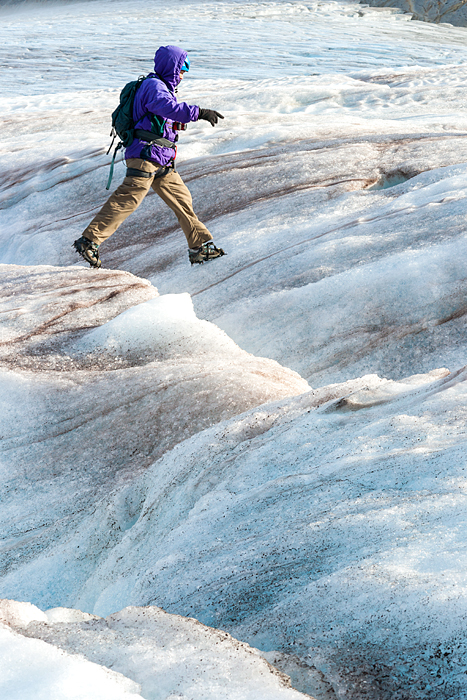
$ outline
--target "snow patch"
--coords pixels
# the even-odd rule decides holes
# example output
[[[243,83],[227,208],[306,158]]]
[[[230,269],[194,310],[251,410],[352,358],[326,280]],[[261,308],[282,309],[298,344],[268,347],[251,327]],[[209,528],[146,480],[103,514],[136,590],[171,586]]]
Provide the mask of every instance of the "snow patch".
[[[13,601],[0,601],[0,615],[8,618],[11,630],[0,626],[0,644],[3,648],[0,658],[0,692],[2,696],[17,700],[29,697],[59,700],[97,698],[117,700],[143,698],[147,700],[166,700],[170,698],[185,698],[189,700],[298,700],[308,697],[290,687],[290,679],[267,663],[256,650],[232,638],[228,633],[206,627],[195,620],[168,614],[156,607],[127,608],[104,619],[70,609],[30,613],[31,621],[25,626],[24,604]]]

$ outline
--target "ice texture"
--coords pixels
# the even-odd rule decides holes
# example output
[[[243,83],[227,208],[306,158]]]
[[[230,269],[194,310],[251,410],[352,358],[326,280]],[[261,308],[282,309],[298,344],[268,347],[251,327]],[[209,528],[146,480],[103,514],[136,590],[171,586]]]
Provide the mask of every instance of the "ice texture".
[[[0,278],[1,597],[22,601],[13,630],[0,629],[19,659],[42,657],[46,635],[64,651],[50,658],[50,682],[61,664],[73,680],[76,658],[116,692],[146,694],[84,664],[91,628],[105,645],[127,626],[130,631],[108,653],[129,664],[128,646],[171,618],[150,605],[208,624],[260,649],[267,660],[290,675],[295,687],[322,700],[449,700],[467,697],[465,632],[466,304],[466,233],[467,118],[465,113],[466,29],[415,21],[395,8],[372,8],[352,0],[299,2],[196,1],[142,5],[133,0],[1,8]],[[173,215],[153,193],[100,249],[104,268],[90,271],[71,246],[107,196],[109,118],[125,82],[150,71],[155,47],[174,42],[188,49],[193,66],[178,92],[182,100],[221,111],[226,119],[213,130],[208,123],[192,124],[180,139],[179,170],[193,194],[196,211],[228,255],[204,266],[189,267],[185,241]],[[178,618],[174,628],[192,630],[193,657],[222,634]],[[238,642],[219,642],[218,667],[233,668],[221,649]],[[125,673],[128,669],[103,656],[98,664]],[[114,184],[120,183],[125,167],[117,162]]]
[[[449,24],[457,26],[467,26],[467,4],[466,0],[365,0],[365,5],[369,5],[373,7],[388,8],[399,8],[405,12],[412,14],[413,19],[444,24]]]
[[[105,268],[117,268],[150,279],[161,295],[189,292],[199,317],[214,322],[247,352],[277,360],[318,386],[373,372],[396,379],[437,367],[463,364],[464,305],[463,292],[465,166],[467,150],[464,90],[467,56],[465,30],[405,21],[409,16],[348,2],[247,4],[229,1],[215,6],[194,3],[177,6],[177,24],[184,21],[180,42],[189,45],[195,68],[180,88],[180,98],[218,108],[227,118],[215,130],[203,123],[191,125],[181,138],[179,170],[194,194],[195,208],[229,256],[188,272],[184,239],[173,215],[153,193],[100,249]],[[151,68],[153,42],[128,29],[148,14],[135,3],[89,3],[4,15],[9,39],[2,57],[6,67],[1,103],[4,116],[0,225],[0,260],[9,264],[81,265],[71,245],[106,198],[108,121],[122,83]],[[170,33],[175,14],[159,2],[158,17]],[[118,37],[124,37],[125,55],[115,62],[114,46]],[[15,68],[24,64],[19,97]],[[123,164],[117,164],[115,183],[124,175]],[[54,25],[56,38],[51,42],[49,27]]]
[[[119,700],[142,700],[138,685],[120,674],[84,659],[76,655],[67,654],[54,646],[35,639],[29,639],[0,623],[0,695],[7,700],[52,700]]]
[[[278,660],[293,677],[287,659],[299,659],[309,674],[304,689],[318,696],[316,689],[330,684],[338,696],[359,698],[363,683],[373,697],[402,694],[410,678],[412,697],[461,697],[467,692],[463,673],[465,597],[462,593],[466,552],[463,511],[465,478],[465,371],[453,375],[440,371],[430,376],[419,376],[398,384],[371,377],[308,393],[276,406],[264,407],[197,436],[178,446],[147,471],[136,488],[142,499],[137,520],[112,549],[99,557],[97,569],[74,599],[77,606],[104,615],[124,601],[134,604],[156,604],[171,612],[181,611],[210,625],[224,629],[266,651],[279,651]],[[104,513],[111,517],[122,508],[117,498],[111,512],[108,505],[95,513],[68,544],[68,552],[89,542],[85,555],[97,557],[96,545],[105,535]],[[45,572],[66,569],[65,552],[56,547],[54,554],[25,569],[31,579],[35,569]]]
[[[232,638],[228,633],[206,627],[195,620],[168,614],[156,607],[129,607],[104,619],[67,608],[53,609],[43,612],[34,606],[7,600],[0,600],[0,640],[3,648],[0,658],[0,695],[11,700],[24,700],[34,697],[46,700],[93,699],[125,700],[144,698],[148,700],[298,700],[308,697],[290,687],[290,679],[267,663],[258,651]]]
[[[88,331],[110,320],[122,312],[158,295],[157,290],[146,280],[140,279],[128,273],[117,271],[100,271],[97,277],[91,269],[38,266],[0,265],[0,357],[3,365],[13,368],[50,369],[62,369],[70,364],[65,347]]]
[[[209,322],[197,320],[188,294],[152,298],[158,293],[146,282],[126,273],[75,269],[8,266],[0,294],[4,305],[0,316],[5,339],[2,346],[4,366],[0,372],[2,451],[2,507],[0,516],[5,546],[1,554],[4,573],[53,544],[66,532],[79,530],[81,521],[116,488],[123,487],[172,446],[205,428],[259,404],[308,391],[309,386],[300,376],[271,360],[254,357],[239,348],[225,333]],[[138,498],[127,500],[122,492],[122,512],[117,521],[108,523],[109,544],[117,531],[130,528],[138,508]],[[58,573],[50,589],[55,605],[66,595],[74,574]],[[118,309],[147,296],[149,301],[135,305],[113,318]],[[95,563],[78,555],[89,574]]]
[[[233,634],[268,653],[267,658],[291,675],[295,684],[317,697],[360,697],[363,687],[371,698],[402,695],[410,682],[412,697],[462,697],[467,691],[463,672],[465,600],[463,592],[466,551],[464,531],[466,371],[440,370],[396,383],[371,376],[320,389],[256,409],[203,432],[178,445],[139,477],[99,503],[76,524],[62,530],[62,536],[42,552],[34,551],[3,579],[2,590],[40,602],[43,608],[61,601],[104,616],[123,604],[156,605],[174,613],[178,611]]]

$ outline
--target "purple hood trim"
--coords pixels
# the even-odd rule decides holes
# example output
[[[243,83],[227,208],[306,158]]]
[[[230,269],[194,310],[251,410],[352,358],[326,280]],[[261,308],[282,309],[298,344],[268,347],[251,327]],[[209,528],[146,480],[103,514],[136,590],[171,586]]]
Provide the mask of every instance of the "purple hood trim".
[[[160,47],[155,54],[154,63],[154,70],[156,74],[160,76],[173,93],[180,82],[180,71],[187,57],[187,52],[178,47],[169,45]]]

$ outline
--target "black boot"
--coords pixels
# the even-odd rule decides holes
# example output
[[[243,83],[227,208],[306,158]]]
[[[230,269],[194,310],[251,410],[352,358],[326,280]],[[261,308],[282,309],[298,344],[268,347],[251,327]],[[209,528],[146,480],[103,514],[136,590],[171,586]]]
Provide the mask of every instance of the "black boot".
[[[78,253],[89,263],[91,267],[97,268],[101,268],[101,261],[99,257],[98,248],[99,246],[94,242],[82,236],[73,243],[73,246]]]
[[[224,255],[226,254],[221,248],[217,248],[212,241],[208,241],[199,248],[195,250],[189,249],[188,253],[190,262],[192,265],[196,263],[200,263],[201,264],[205,262]]]

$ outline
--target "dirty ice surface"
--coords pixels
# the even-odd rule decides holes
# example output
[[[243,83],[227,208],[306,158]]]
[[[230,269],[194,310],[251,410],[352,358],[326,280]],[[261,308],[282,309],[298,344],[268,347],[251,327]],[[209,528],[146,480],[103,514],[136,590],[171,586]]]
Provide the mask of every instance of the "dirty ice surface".
[[[368,0],[368,4],[373,7],[378,7],[385,8],[392,7],[400,9],[411,14],[414,19],[445,24],[449,24],[459,26],[467,26],[467,0]]]
[[[66,606],[123,621],[125,606],[156,606],[230,633],[261,650],[267,660],[290,675],[295,687],[322,700],[447,700],[467,697],[465,622],[466,614],[466,306],[467,30],[411,21],[409,15],[348,2],[153,2],[150,10],[135,2],[96,2],[7,8],[1,14],[0,290],[1,552],[0,596],[50,608]],[[179,170],[192,191],[196,209],[228,256],[191,270],[183,237],[170,213],[152,193],[101,250],[103,270],[89,270],[70,247],[105,199],[109,118],[124,82],[151,70],[154,49],[169,42],[187,47],[193,65],[180,90],[179,98],[221,111],[226,119],[213,130],[208,123],[192,124],[180,139]],[[87,644],[85,633],[72,628],[27,638],[16,630],[2,630],[23,658],[45,659],[73,678],[80,673],[75,657]],[[93,670],[106,692],[117,683],[121,697],[148,697],[141,681],[102,656]],[[141,685],[141,691],[105,671],[107,667]],[[113,635],[99,622],[104,649]],[[50,657],[41,645],[56,632]],[[123,176],[124,164],[117,164],[115,186]],[[139,611],[129,625],[138,628]]]
[[[194,620],[168,614],[156,607],[128,608],[105,618],[59,607],[45,612],[30,604],[0,599],[0,644],[1,652],[0,696],[6,700],[54,700],[58,698],[69,698],[75,700],[270,700],[305,700],[306,696],[290,687],[290,680],[261,657],[258,651],[232,638],[229,634],[205,626]]]

